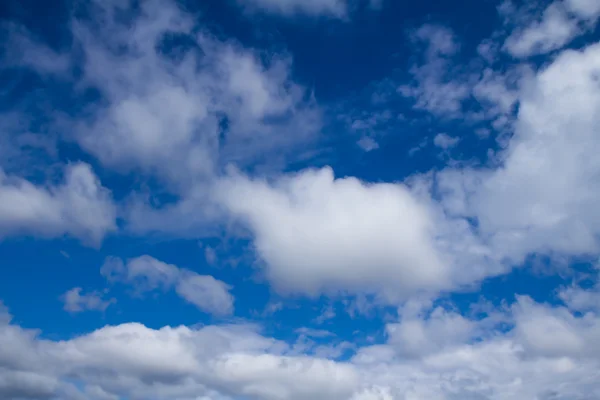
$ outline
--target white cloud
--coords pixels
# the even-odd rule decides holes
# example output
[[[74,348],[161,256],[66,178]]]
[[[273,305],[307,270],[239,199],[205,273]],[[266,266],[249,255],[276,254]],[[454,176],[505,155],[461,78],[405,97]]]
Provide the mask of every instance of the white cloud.
[[[131,284],[138,295],[158,289],[165,291],[174,288],[178,295],[201,310],[219,316],[232,314],[233,310],[234,297],[229,293],[231,287],[225,283],[216,279],[211,276],[201,275],[189,270],[181,269],[174,265],[165,263],[149,256],[146,255],[131,259],[124,262],[117,258],[107,258],[100,272],[111,282],[121,282]]]
[[[423,110],[443,119],[459,119],[471,125],[485,121],[491,123],[496,131],[504,133],[509,131],[514,118],[515,105],[518,101],[522,85],[532,74],[532,68],[526,64],[520,64],[499,68],[495,67],[497,39],[486,39],[476,48],[480,56],[467,61],[459,60],[457,56],[460,49],[460,44],[452,31],[446,27],[426,24],[410,36],[417,53],[422,59],[412,63],[409,72],[413,79],[412,83],[402,83],[397,86],[397,92],[404,97],[415,99],[414,109]],[[482,57],[488,65],[482,63]],[[424,43],[425,47],[418,46]]]
[[[435,136],[433,140],[434,145],[440,148],[445,149],[449,149],[456,146],[459,142],[461,138],[449,136],[448,134],[444,133],[440,133]]]
[[[282,168],[291,159],[304,156],[303,148],[315,139],[321,126],[321,111],[308,91],[292,79],[292,62],[290,57],[244,48],[232,40],[221,41],[204,29],[195,29],[193,18],[171,1],[153,0],[144,2],[129,27],[119,22],[119,6],[110,2],[95,2],[89,12],[103,24],[76,19],[72,21],[73,48],[80,48],[83,54],[82,77],[75,82],[76,95],[81,89],[93,88],[98,90],[103,100],[88,106],[85,120],[62,121],[63,139],[75,142],[85,151],[98,158],[103,166],[121,172],[135,172],[141,179],[158,178],[158,183],[179,200],[165,206],[146,193],[132,193],[124,203],[122,213],[129,231],[142,234],[152,231],[197,236],[213,225],[217,216],[208,196],[213,182],[222,166],[231,162],[243,168],[249,164],[265,170]],[[31,66],[40,71],[45,67],[32,62]],[[171,40],[178,45],[166,45]]]
[[[506,104],[507,109],[519,98],[519,111],[514,120],[514,133],[507,142],[507,146],[496,155],[499,168],[448,168],[437,174],[412,177],[409,186],[398,184],[364,184],[353,178],[334,179],[331,169],[309,170],[268,181],[235,175],[217,185],[216,200],[253,233],[256,253],[263,263],[268,278],[280,289],[311,294],[341,291],[375,293],[382,298],[397,300],[421,290],[433,292],[476,282],[480,279],[502,273],[523,262],[528,255],[536,253],[572,256],[598,254],[600,223],[595,212],[595,199],[600,198],[600,188],[597,178],[600,168],[594,157],[598,145],[594,134],[600,109],[596,78],[600,70],[600,47],[595,45],[581,51],[565,51],[550,65],[534,74],[523,74],[518,95],[512,93]],[[476,230],[468,218],[478,221]]]
[[[232,288],[223,282],[215,279],[211,276],[203,276],[193,273],[187,272],[182,275],[176,287],[176,292],[182,297],[202,310],[218,315],[227,315],[233,313],[233,297],[228,291]]]
[[[401,322],[387,325],[386,329],[389,339],[389,344],[395,347],[399,353],[409,356],[414,356],[428,354],[453,345],[463,344],[473,337],[478,333],[476,330],[477,324],[470,320],[455,312],[447,311],[438,307],[432,311],[430,316],[426,319],[421,316],[411,316],[403,317]]]
[[[510,54],[516,57],[527,57],[533,55],[546,53],[561,48],[576,36],[579,32],[577,21],[569,17],[561,3],[555,2],[548,7],[543,13],[541,19],[524,28],[513,33],[506,39],[504,47]]]
[[[365,152],[369,152],[375,150],[379,148],[379,144],[372,138],[368,137],[362,137],[357,143]]]
[[[576,14],[580,18],[589,20],[593,22],[600,16],[600,3],[594,0],[565,0],[566,7],[572,12]]]
[[[593,288],[585,289],[574,285],[562,289],[559,293],[560,298],[570,310],[585,312],[593,311],[600,315],[600,284],[597,283]]]
[[[427,58],[432,59],[441,56],[451,56],[457,53],[460,48],[460,46],[455,37],[454,33],[449,29],[443,26],[439,25],[425,24],[415,31],[412,36],[414,41],[424,43],[427,47]]]
[[[87,310],[105,311],[107,307],[116,302],[116,299],[103,300],[103,293],[98,292],[82,293],[82,287],[76,287],[66,292],[66,293],[61,297],[64,303],[64,310],[75,313]]]
[[[576,37],[592,30],[600,15],[600,6],[595,0],[566,0],[562,1],[554,1],[537,17],[525,8],[525,10],[517,10],[513,5],[513,11],[506,16],[509,24],[515,19],[514,12],[521,13],[520,22],[521,26],[511,33],[504,43],[504,49],[514,56],[521,58],[550,52],[562,48],[569,43]]]
[[[260,334],[255,327],[247,325],[206,326],[196,329],[184,327],[166,327],[156,330],[134,323],[105,327],[70,340],[55,341],[39,338],[36,333],[10,323],[10,317],[4,313],[0,319],[0,338],[6,346],[0,347],[0,396],[10,398],[30,397],[48,399],[154,398],[158,400],[191,399],[232,399],[244,396],[255,400],[362,399],[487,399],[491,400],[549,398],[582,400],[596,397],[600,392],[597,376],[600,372],[599,316],[592,313],[577,317],[563,308],[534,303],[531,299],[522,297],[509,310],[515,320],[509,332],[492,331],[471,341],[471,332],[485,326],[486,321],[470,320],[448,311],[435,311],[428,320],[421,320],[427,342],[425,351],[420,351],[407,358],[397,336],[392,336],[389,343],[360,348],[350,361],[342,362],[306,355],[293,355],[295,347]],[[451,328],[449,338],[444,337],[445,328]],[[74,380],[78,383],[77,388],[68,384]],[[413,323],[423,317],[411,316]]]
[[[489,244],[494,254],[504,257],[512,263],[521,263],[526,255],[533,253],[576,255],[596,254],[600,249],[598,238],[600,231],[600,221],[595,210],[596,199],[600,197],[600,183],[597,178],[600,171],[600,165],[594,155],[600,145],[596,133],[600,111],[597,76],[600,71],[600,46],[596,44],[580,51],[565,51],[523,86],[514,134],[498,157],[502,164],[499,168],[486,170],[447,170],[438,175],[438,183],[443,189],[442,202],[447,211],[477,218],[481,237]]]
[[[99,28],[75,20],[73,32],[86,57],[82,84],[96,87],[107,100],[107,107],[94,109],[93,120],[77,126],[74,138],[84,149],[97,156],[107,167],[141,170],[158,176],[179,194],[187,195],[192,183],[202,184],[213,176],[215,167],[224,162],[247,163],[272,151],[285,153],[289,145],[301,143],[313,137],[320,124],[319,113],[301,86],[291,80],[291,59],[242,48],[233,41],[221,42],[205,31],[194,33],[192,19],[171,2],[157,0],[144,3],[139,17],[128,28],[119,23],[114,6],[104,3],[98,4],[106,22]],[[173,35],[188,46],[161,50],[160,44],[168,38]],[[287,135],[278,133],[285,128]],[[221,126],[226,120],[224,133]]]
[[[166,290],[175,285],[179,278],[179,268],[174,265],[165,263],[147,255],[145,255],[128,260],[125,264],[121,259],[110,257],[106,259],[100,271],[103,276],[110,282],[123,282],[132,284],[139,293],[142,293],[159,289]]]
[[[258,256],[266,263],[267,274],[274,284],[282,288],[316,294],[322,290],[344,288],[351,290],[369,289],[374,290],[387,286],[398,294],[409,293],[418,288],[425,289],[438,288],[446,284],[449,271],[433,247],[431,233],[435,228],[426,207],[422,206],[406,186],[399,184],[365,184],[354,178],[334,179],[332,169],[325,168],[320,170],[308,170],[296,175],[282,178],[272,185],[260,180],[251,180],[238,174],[222,181],[218,188],[217,197],[233,216],[237,216],[255,235],[254,242]]]
[[[577,355],[584,356],[597,352],[597,346],[591,346],[600,333],[600,326],[596,318],[577,319],[566,309],[554,309],[536,304],[529,298],[519,298],[515,311],[516,325],[515,334],[517,338],[525,347],[526,351],[544,356],[552,356],[557,357]]]
[[[31,234],[47,237],[59,237],[65,235],[76,237],[89,244],[98,245],[107,233],[116,230],[116,210],[109,191],[103,187],[89,165],[80,163],[68,165],[64,170],[64,181],[61,185],[49,186],[36,185],[24,179],[5,175],[0,169],[0,236],[23,234]]]
[[[341,18],[345,17],[347,12],[347,7],[346,0],[236,0],[241,4],[252,10],[260,10],[283,15],[288,16],[299,14],[303,14],[311,16],[316,16],[323,15]],[[372,2],[376,5],[375,1]]]
[[[415,63],[409,70],[415,81],[411,84],[403,84],[398,86],[398,93],[405,97],[411,97],[416,99],[415,108],[428,111],[437,115],[451,116],[459,113],[462,107],[462,102],[469,96],[470,90],[468,81],[459,78],[460,73],[451,67],[451,58],[460,51],[460,46],[453,32],[444,26],[425,24],[412,34],[411,39],[416,46],[424,45],[426,49],[423,50],[424,60],[419,63]]]

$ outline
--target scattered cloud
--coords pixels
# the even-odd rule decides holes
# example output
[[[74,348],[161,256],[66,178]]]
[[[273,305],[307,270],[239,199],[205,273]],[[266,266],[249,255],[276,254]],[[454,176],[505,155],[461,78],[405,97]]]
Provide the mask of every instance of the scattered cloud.
[[[139,295],[159,289],[165,291],[174,288],[178,295],[201,310],[205,312],[219,316],[225,316],[233,313],[234,299],[230,292],[231,287],[225,283],[207,275],[201,275],[189,270],[181,269],[174,265],[165,263],[149,256],[145,255],[125,261],[117,258],[108,258],[101,269],[101,273],[110,283],[120,282],[133,285],[135,292]]]
[[[600,356],[597,338],[600,328],[599,315],[574,316],[565,308],[536,303],[526,297],[519,297],[506,314],[512,328],[507,332],[481,336],[480,329],[488,323],[487,319],[474,320],[437,308],[428,315],[388,325],[389,338],[385,343],[355,349],[340,343],[341,347],[355,353],[347,362],[335,361],[319,356],[293,355],[296,347],[262,335],[254,327],[246,325],[205,326],[198,329],[166,327],[156,330],[134,323],[104,327],[86,335],[64,341],[41,339],[34,333],[10,322],[10,315],[3,314],[0,333],[8,350],[0,353],[4,378],[0,391],[3,396],[22,397],[32,393],[42,398],[76,399],[84,393],[94,400],[93,393],[107,396],[136,398],[152,396],[158,399],[183,398],[191,396],[225,400],[245,396],[258,400],[289,399],[390,399],[404,396],[439,398],[533,398],[551,395],[557,398],[583,399],[600,394],[597,384]],[[74,377],[81,384],[76,387],[69,385]],[[316,334],[321,340],[333,337]],[[325,346],[314,351],[324,352]]]
[[[477,218],[480,233],[490,244],[494,252],[519,263],[529,254],[537,252],[550,252],[569,255],[595,254],[599,249],[598,234],[600,226],[593,210],[594,199],[600,196],[600,189],[596,178],[600,165],[594,162],[585,162],[599,144],[595,134],[600,100],[597,94],[597,75],[600,70],[600,46],[593,45],[579,51],[565,51],[527,83],[528,89],[521,98],[514,133],[501,155],[502,167],[490,170],[458,170],[450,168],[439,175],[439,183],[445,192],[442,201],[448,211]]]
[[[462,107],[462,103],[469,94],[469,84],[456,78],[455,73],[451,71],[451,59],[461,48],[452,30],[442,26],[426,24],[413,33],[411,37],[417,47],[424,47],[423,54],[424,62],[413,65],[409,71],[415,80],[415,84],[401,84],[398,88],[398,93],[405,97],[416,99],[415,108],[425,110],[440,115],[448,114],[452,115],[458,113]]]
[[[369,137],[363,137],[357,142],[358,146],[362,148],[365,152],[369,152],[378,149],[379,147],[378,143],[373,139]]]
[[[430,22],[408,35],[417,56],[409,65],[409,83],[386,77],[384,89],[369,96],[369,111],[337,113],[351,139],[368,152],[377,149],[381,135],[397,114],[393,100],[414,100],[413,111],[436,124],[449,121],[466,125],[478,137],[495,137],[497,146],[488,150],[488,160],[479,164],[458,161],[425,173],[413,172],[389,184],[336,175],[344,166],[287,169],[317,142],[326,119],[312,92],[297,80],[291,55],[250,48],[209,31],[170,1],[149,0],[129,15],[121,3],[93,1],[89,18],[72,18],[73,51],[51,49],[37,43],[28,32],[12,26],[8,56],[20,48],[9,67],[24,67],[57,81],[73,83],[72,95],[81,101],[86,112],[60,115],[59,141],[92,159],[88,164],[61,160],[41,177],[15,167],[26,161],[23,147],[59,153],[54,138],[31,132],[31,114],[19,110],[0,121],[0,237],[74,238],[100,248],[106,235],[126,233],[137,238],[152,233],[197,240],[210,230],[240,238],[253,249],[253,266],[265,277],[275,297],[295,295],[318,299],[320,315],[288,330],[296,338],[285,343],[282,332],[263,333],[258,324],[231,324],[151,328],[139,323],[122,323],[56,341],[22,326],[0,305],[0,398],[56,400],[142,398],[231,400],[241,398],[261,400],[522,399],[600,399],[600,292],[597,271],[589,271],[586,283],[567,281],[543,302],[520,294],[498,306],[476,304],[477,314],[443,302],[446,294],[473,290],[484,280],[526,265],[530,255],[549,256],[551,269],[563,268],[555,261],[589,259],[600,255],[599,179],[600,43],[564,50],[574,38],[591,31],[600,16],[598,1],[568,0],[519,8],[507,0],[500,8],[505,25],[490,38],[463,44],[451,29]],[[233,287],[222,281],[145,255],[133,259],[107,257],[100,271],[110,283],[128,285],[136,295],[169,290],[207,314],[223,317],[235,314]],[[349,3],[331,0],[237,0],[249,12],[347,18]],[[369,345],[348,342],[337,329],[343,307],[354,322],[386,305],[385,317],[372,321],[381,339],[370,339]],[[116,301],[102,292],[75,287],[60,296],[68,312],[103,311]],[[446,150],[471,138],[444,128],[432,144]],[[268,303],[260,317],[283,317],[289,298]],[[113,174],[139,178],[142,187],[115,184],[115,198],[109,189]],[[417,139],[409,155],[431,144],[431,136]],[[215,248],[203,248],[207,264],[217,263]],[[88,90],[97,91],[99,99],[83,105]],[[523,59],[553,53],[538,65]],[[362,2],[378,9],[382,2]]]
[[[206,246],[204,250],[204,255],[205,259],[209,265],[214,265],[217,261],[217,255],[215,249],[209,246]]]
[[[562,48],[575,38],[591,30],[600,16],[600,7],[597,2],[586,0],[553,1],[538,15],[537,10],[526,7],[518,7],[509,1],[504,6],[505,11],[503,14],[509,25],[515,19],[515,15],[521,14],[518,19],[529,19],[528,23],[519,26],[509,35],[504,44],[504,50],[515,57],[521,58],[548,53]]]
[[[69,312],[74,313],[82,312],[87,310],[96,311],[104,311],[117,300],[113,298],[106,300],[103,299],[105,293],[96,291],[87,293],[82,293],[82,287],[75,287],[60,297],[64,303],[64,309]]]
[[[440,133],[435,136],[433,140],[434,145],[445,150],[454,147],[459,143],[460,139],[461,138],[449,136],[448,134],[444,133]]]

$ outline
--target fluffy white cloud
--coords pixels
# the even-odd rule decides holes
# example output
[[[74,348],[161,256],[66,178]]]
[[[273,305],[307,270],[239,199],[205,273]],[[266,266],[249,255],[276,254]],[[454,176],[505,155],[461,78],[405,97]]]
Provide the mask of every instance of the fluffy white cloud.
[[[408,356],[414,356],[426,354],[437,351],[450,345],[463,344],[476,335],[477,324],[457,313],[445,310],[438,307],[432,311],[428,318],[424,319],[421,315],[415,316],[407,315],[403,317],[401,322],[387,325],[386,329],[389,339],[389,344],[396,347],[397,351]]]
[[[49,115],[49,121],[60,120],[61,139],[76,143],[86,152],[98,158],[103,166],[121,172],[135,171],[142,181],[154,178],[179,201],[166,206],[155,200],[151,194],[133,193],[123,205],[122,213],[128,229],[137,233],[157,231],[198,236],[214,222],[215,216],[208,197],[212,180],[223,165],[232,162],[240,166],[268,164],[265,168],[279,169],[292,157],[302,157],[302,148],[314,140],[321,125],[321,111],[305,88],[293,80],[291,57],[243,47],[232,40],[222,41],[198,25],[193,17],[168,0],[145,1],[135,13],[133,3],[95,1],[85,5],[89,18],[73,18],[71,25],[73,55],[69,52],[58,54],[27,38],[27,57],[15,58],[13,63],[30,68],[41,74],[53,73],[73,85],[73,96],[77,97],[89,89],[96,90],[101,100],[86,104],[84,115],[71,120],[65,115]],[[3,145],[0,161],[15,159],[15,152],[22,152],[4,133],[0,138]],[[131,25],[123,24],[120,18],[123,12],[132,12]],[[10,118],[17,122],[30,120],[30,114]],[[75,76],[70,73],[75,65],[82,73]],[[14,45],[19,48],[23,39],[15,40]],[[25,32],[18,37],[29,38]],[[61,231],[61,226],[51,229]]]
[[[243,5],[252,10],[259,10],[290,16],[297,14],[303,14],[313,16],[325,15],[340,18],[345,17],[347,12],[347,0],[237,0],[238,3]],[[376,7],[378,2],[372,1],[373,5]]]
[[[600,165],[594,155],[600,144],[596,132],[599,124],[600,106],[597,77],[600,72],[600,45],[596,44],[580,51],[567,50],[529,81],[521,95],[515,131],[506,149],[498,156],[502,163],[498,169],[486,170],[448,170],[439,175],[439,183],[443,193],[442,201],[448,211],[478,218],[480,235],[489,243],[494,252],[516,262],[522,261],[525,256],[535,252],[577,255],[596,254],[599,250],[600,221],[595,210],[596,199],[600,197]]]
[[[560,299],[565,303],[570,310],[585,312],[593,311],[599,314],[600,310],[600,285],[596,284],[593,288],[586,289],[576,286],[572,286],[562,289],[559,294]]]
[[[377,290],[384,286],[401,296],[419,289],[435,289],[446,286],[450,271],[434,248],[432,233],[435,228],[427,207],[420,204],[408,187],[400,184],[367,184],[353,178],[335,179],[330,168],[309,170],[293,176],[283,177],[273,184],[260,180],[252,180],[240,175],[235,175],[219,184],[216,196],[232,215],[238,216],[253,233],[257,253],[266,264],[268,278],[280,288],[316,294],[322,290],[344,288],[352,291],[362,289]]]
[[[89,244],[98,245],[107,233],[116,230],[116,210],[109,191],[103,187],[88,164],[79,163],[68,165],[64,170],[64,183],[57,185],[37,185],[19,177],[7,176],[0,169],[0,236],[20,234],[32,234],[47,237],[59,237],[65,235],[76,237]]]
[[[107,307],[116,301],[115,299],[103,300],[103,293],[98,292],[82,293],[83,288],[76,287],[66,292],[61,298],[64,303],[64,310],[75,313],[87,310],[105,311]]]
[[[159,400],[211,398],[223,400],[244,397],[261,400],[356,399],[479,399],[502,400],[514,398],[533,399],[585,399],[597,397],[600,392],[597,376],[600,372],[599,315],[592,313],[577,317],[565,309],[534,303],[530,298],[520,297],[508,312],[514,326],[511,331],[493,331],[486,336],[465,333],[485,326],[486,320],[471,320],[450,312],[433,311],[429,319],[420,321],[428,339],[434,341],[434,346],[424,342],[425,349],[408,358],[402,345],[410,335],[397,336],[391,329],[390,342],[359,349],[349,362],[338,362],[308,355],[293,355],[295,347],[260,334],[254,326],[244,325],[207,326],[197,329],[170,327],[154,330],[135,323],[106,327],[67,341],[51,341],[37,337],[36,333],[10,323],[10,316],[4,313],[0,319],[0,365],[0,396],[11,398],[66,399],[89,398],[93,399],[126,397],[131,399],[152,398]],[[464,326],[451,331],[450,339],[444,338],[442,329]],[[414,323],[421,318],[412,316]]]
[[[108,258],[101,269],[101,274],[106,277],[109,282],[121,282],[131,284],[138,295],[158,289],[165,291],[174,288],[178,295],[203,311],[220,316],[228,315],[233,312],[234,297],[228,291],[232,288],[225,283],[216,279],[211,276],[201,275],[189,270],[181,269],[174,265],[165,263],[152,257],[146,255],[130,259],[125,262],[117,258]]]
[[[109,167],[138,169],[155,174],[175,187],[178,193],[185,192],[190,183],[209,179],[219,163],[230,161],[242,164],[275,149],[280,152],[290,145],[300,143],[312,136],[319,125],[319,114],[301,86],[291,80],[291,62],[288,58],[275,56],[243,48],[232,41],[221,42],[206,31],[194,32],[194,20],[170,1],[153,0],[144,3],[138,16],[129,28],[118,21],[119,6],[99,1],[93,14],[104,21],[100,27],[81,20],[74,20],[73,34],[85,54],[83,85],[97,88],[107,100],[106,107],[94,109],[93,120],[79,126],[73,139]],[[288,128],[289,134],[279,135],[279,129]]]

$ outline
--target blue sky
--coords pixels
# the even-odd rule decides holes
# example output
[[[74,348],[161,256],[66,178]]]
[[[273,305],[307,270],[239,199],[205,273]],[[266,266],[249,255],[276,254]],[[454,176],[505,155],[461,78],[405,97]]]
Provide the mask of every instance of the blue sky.
[[[273,400],[600,399],[600,216],[597,205],[600,198],[600,42],[600,4],[596,0],[420,2],[385,0],[9,1],[0,6],[0,262],[0,398],[62,400],[216,400],[239,399]]]

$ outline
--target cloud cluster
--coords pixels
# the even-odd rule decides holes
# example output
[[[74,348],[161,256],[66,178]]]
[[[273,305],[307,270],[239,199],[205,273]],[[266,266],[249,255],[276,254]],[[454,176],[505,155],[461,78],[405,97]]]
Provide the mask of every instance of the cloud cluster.
[[[41,48],[19,35],[28,52],[15,63],[72,83],[76,96],[95,89],[99,99],[86,105],[84,115],[60,117],[66,129],[61,139],[75,144],[107,170],[136,174],[164,189],[175,199],[162,203],[151,193],[133,192],[117,205],[87,163],[65,164],[62,177],[40,184],[17,174],[0,172],[0,235],[72,236],[97,246],[108,233],[116,232],[118,208],[129,232],[141,235],[151,232],[197,238],[207,229],[223,226],[248,236],[263,274],[278,292],[309,295],[369,295],[388,304],[402,304],[396,320],[386,323],[384,342],[359,348],[318,331],[302,330],[298,343],[291,344],[263,335],[255,325],[150,328],[136,323],[109,326],[63,341],[49,340],[12,322],[8,311],[0,311],[0,397],[19,399],[235,399],[241,397],[260,400],[575,399],[600,398],[600,288],[564,287],[557,296],[565,305],[540,304],[522,295],[511,305],[473,317],[431,302],[440,293],[472,287],[485,278],[507,272],[534,253],[566,258],[599,255],[600,141],[597,130],[600,125],[600,44],[560,52],[543,67],[521,66],[495,71],[495,52],[500,47],[518,59],[558,50],[597,21],[600,9],[592,0],[568,0],[550,5],[536,22],[524,24],[502,44],[485,42],[478,49],[486,66],[475,71],[455,65],[460,46],[451,30],[429,23],[412,34],[413,45],[423,47],[423,62],[409,70],[414,82],[396,86],[400,95],[415,100],[415,108],[444,117],[490,122],[491,128],[508,132],[487,166],[452,165],[394,183],[372,183],[338,175],[329,167],[279,173],[289,158],[300,157],[317,135],[322,124],[321,111],[306,88],[294,81],[291,58],[250,49],[210,34],[172,3],[153,0],[132,8],[117,2],[91,2],[88,17],[72,20],[73,53],[62,54]],[[129,284],[137,294],[168,289],[207,313],[225,317],[235,310],[229,284],[146,256],[131,259],[108,258],[100,270],[109,282]],[[242,2],[280,14],[345,15],[345,2],[256,0]],[[97,293],[74,288],[63,296],[67,311],[104,310],[110,304]],[[434,145],[448,150],[458,139],[442,133],[433,139]],[[369,130],[388,114],[379,117],[355,122],[357,131]],[[466,103],[474,98],[482,110],[466,111]],[[318,347],[306,337],[321,334]],[[352,357],[340,362],[342,353],[352,350]]]
[[[504,48],[511,56],[522,58],[547,53],[562,48],[576,37],[592,30],[600,15],[600,6],[597,2],[586,0],[553,1],[543,11],[539,17],[534,16],[533,21],[523,27],[518,27],[505,41]],[[508,1],[502,5],[501,10],[507,20],[514,19],[516,14],[527,14],[532,13],[526,7],[518,8],[512,2]]]
[[[553,63],[540,71],[527,85],[521,96],[514,134],[508,143],[508,147],[500,154],[501,165],[498,169],[465,170],[449,169],[439,174],[439,183],[444,194],[442,202],[450,213],[478,218],[480,235],[486,239],[496,253],[518,262],[531,253],[559,253],[565,255],[589,255],[598,253],[600,227],[594,205],[600,193],[598,176],[600,166],[593,155],[600,144],[597,133],[600,111],[597,76],[600,71],[600,47],[596,44],[579,51],[567,50],[557,57]]]
[[[0,321],[0,337],[4,346],[0,348],[0,395],[10,398],[60,399],[116,399],[122,397],[134,399],[232,399],[242,397],[261,400],[350,399],[483,399],[500,400],[512,398],[535,399],[590,399],[600,394],[597,377],[600,373],[600,318],[593,312],[577,317],[564,307],[551,307],[521,296],[500,320],[490,314],[484,319],[471,319],[437,308],[428,314],[413,315],[407,321],[388,325],[389,337],[387,343],[359,348],[347,362],[334,361],[316,356],[294,355],[293,346],[263,335],[251,325],[206,326],[198,329],[183,327],[166,327],[156,330],[134,323],[105,327],[83,336],[64,341],[48,341],[10,322],[10,315],[4,312]],[[478,341],[491,319],[508,321],[514,327],[510,330]]]

